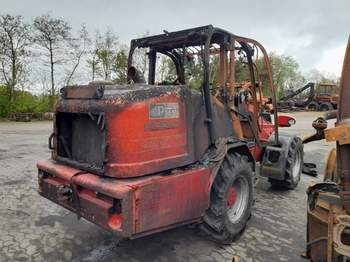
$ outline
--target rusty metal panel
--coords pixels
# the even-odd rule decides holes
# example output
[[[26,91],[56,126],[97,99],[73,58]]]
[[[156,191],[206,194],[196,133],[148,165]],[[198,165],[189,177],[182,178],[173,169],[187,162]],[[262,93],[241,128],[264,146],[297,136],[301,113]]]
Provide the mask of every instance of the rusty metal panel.
[[[104,92],[104,87],[103,85],[99,86],[95,85],[82,85],[78,86],[71,86],[65,87],[60,90],[61,94],[61,96],[65,99],[98,99],[102,97]]]
[[[140,185],[135,191],[135,234],[139,233],[190,220],[201,217],[208,206],[209,198],[209,182],[210,170],[203,168],[199,169],[195,169],[177,173],[167,176],[159,177],[156,179],[148,181],[144,184]]]
[[[188,164],[194,162],[193,149],[189,142],[188,131],[192,136],[192,129],[187,122],[188,117],[186,103],[178,94],[171,94],[166,96],[128,105],[121,110],[115,113],[108,114],[108,146],[106,171],[105,175],[112,177],[134,177],[157,172]]]
[[[345,124],[340,124],[338,125],[334,128],[332,128],[325,130],[325,135],[326,141],[330,142],[331,141],[339,141],[337,142],[341,145],[349,144],[350,142],[350,123],[343,123]]]
[[[312,213],[308,213],[307,220],[308,218],[308,242],[310,242],[318,239],[327,238],[327,222],[322,220],[318,219],[319,214]],[[327,253],[327,242],[326,240],[322,240],[317,243],[313,244],[310,248],[309,255],[308,255],[311,259],[311,260],[315,262],[320,261],[325,261],[325,260]],[[324,219],[327,219],[326,215]]]
[[[132,199],[132,188],[122,183],[115,183],[118,181],[113,181],[88,173],[81,172],[80,170],[59,164],[53,161],[39,161],[37,165],[39,172],[39,193],[43,196],[75,213],[80,216],[106,229],[112,230],[124,237],[130,237],[132,233],[133,216],[132,209],[133,204]],[[113,204],[117,199],[121,204],[121,210],[118,210],[123,221],[121,229],[109,227],[109,220],[117,210],[111,210]],[[72,183],[77,186],[77,194],[80,206],[78,211],[72,200],[72,196],[63,199],[59,192],[63,186],[68,186],[71,190]],[[81,173],[78,177],[74,175]]]
[[[175,170],[168,174],[145,176],[139,178],[127,179],[104,178],[88,173],[84,173],[74,176],[81,171],[51,161],[40,161],[37,165],[40,173],[45,175],[39,175],[39,191],[43,196],[88,220],[102,227],[113,231],[124,237],[138,237],[190,222],[195,220],[199,220],[209,205],[210,188],[215,172],[209,168],[200,167],[184,170]],[[80,204],[79,213],[71,199],[63,199],[59,192],[61,187],[71,187],[72,180],[78,187],[78,195]],[[120,201],[122,207],[118,211],[122,219],[122,228],[117,230],[109,226],[109,222],[115,210],[112,204],[116,200]],[[101,198],[101,194],[105,196]]]

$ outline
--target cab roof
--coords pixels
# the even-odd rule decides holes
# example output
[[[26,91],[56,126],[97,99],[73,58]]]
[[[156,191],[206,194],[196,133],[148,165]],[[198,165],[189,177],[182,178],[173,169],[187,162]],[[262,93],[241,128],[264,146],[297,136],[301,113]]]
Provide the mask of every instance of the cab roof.
[[[157,35],[141,38],[131,40],[131,45],[135,47],[142,48],[150,47],[151,48],[160,48],[171,49],[184,47],[195,46],[199,46],[204,44],[209,36],[211,36],[211,44],[219,44],[226,43],[232,38],[236,36],[220,28],[215,27],[211,25],[207,25],[205,26],[172,32],[163,31],[166,33]]]

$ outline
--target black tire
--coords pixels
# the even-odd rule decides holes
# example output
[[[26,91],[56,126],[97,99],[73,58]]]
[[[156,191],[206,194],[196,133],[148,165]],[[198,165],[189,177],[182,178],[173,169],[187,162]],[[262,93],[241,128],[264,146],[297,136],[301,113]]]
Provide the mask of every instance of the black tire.
[[[334,110],[334,108],[332,104],[327,102],[326,103],[322,103],[319,108],[321,112],[322,111],[329,111]]]
[[[284,180],[278,180],[269,178],[269,182],[275,187],[283,188],[288,189],[292,189],[296,188],[300,180],[303,166],[303,147],[302,140],[298,137],[293,137],[293,139],[289,146],[288,151],[286,162],[285,173]]]
[[[263,114],[262,112],[262,117],[267,121],[271,123],[272,123],[272,121],[271,114],[268,112],[264,112]]]
[[[204,222],[201,228],[214,239],[222,244],[229,244],[236,239],[243,233],[250,215],[253,202],[253,176],[252,167],[246,159],[237,154],[227,154],[216,177],[211,190],[210,201],[210,205],[203,218]],[[235,201],[232,203],[232,192],[237,188]]]
[[[307,109],[311,111],[318,111],[319,106],[317,102],[311,102],[307,105]]]

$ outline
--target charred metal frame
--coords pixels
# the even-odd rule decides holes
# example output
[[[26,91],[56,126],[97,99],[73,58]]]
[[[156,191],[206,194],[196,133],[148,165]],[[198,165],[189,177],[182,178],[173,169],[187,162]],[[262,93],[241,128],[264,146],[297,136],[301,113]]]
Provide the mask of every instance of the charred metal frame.
[[[267,70],[272,97],[273,108],[277,108],[276,103],[275,91],[269,59],[266,51],[260,43],[252,39],[237,36],[219,28],[208,25],[191,29],[157,35],[143,38],[135,39],[131,41],[128,59],[128,69],[133,65],[133,55],[136,48],[151,48],[148,54],[149,58],[149,73],[148,80],[149,84],[154,84],[156,55],[157,51],[171,58],[175,65],[180,84],[185,84],[183,64],[183,58],[173,49],[195,46],[204,46],[204,50],[200,53],[203,55],[203,70],[204,68],[202,91],[204,98],[206,110],[209,135],[211,144],[215,143],[212,119],[213,115],[211,104],[211,99],[209,79],[209,57],[211,53],[210,45],[215,44],[220,45],[220,49],[225,51],[235,50],[235,40],[239,43],[242,49],[247,55],[250,80],[256,90],[254,68],[254,63],[252,59],[253,54],[251,44],[259,48],[263,54],[265,66]],[[277,111],[274,109],[274,144],[279,145],[278,132]],[[253,92],[254,108],[254,125],[256,128],[257,122],[258,112],[256,92]],[[230,62],[229,69],[230,75],[229,80],[232,85],[234,81],[234,63]],[[226,78],[226,71],[221,77],[221,79]],[[234,58],[233,54],[230,59]]]
[[[99,165],[92,164],[87,162],[81,162],[77,160],[73,160],[71,156],[68,155],[73,153],[71,152],[66,152],[68,156],[62,156],[60,148],[60,132],[58,131],[61,120],[57,120],[58,116],[62,118],[65,113],[59,112],[56,116],[55,124],[54,125],[54,129],[57,131],[52,134],[49,139],[49,149],[53,143],[51,141],[54,136],[58,136],[55,140],[55,144],[56,154],[55,159],[60,162],[84,170],[104,176],[105,170],[104,162],[106,162],[107,144],[107,138],[106,129],[107,123],[104,112],[101,112],[97,114],[92,114],[91,112],[87,113],[82,113],[79,115],[85,115],[90,117],[94,122],[96,119],[96,124],[100,129],[101,133],[102,143],[100,144],[102,156],[102,163]],[[66,147],[63,151],[67,151]],[[67,122],[67,120],[64,121]],[[69,149],[72,150],[72,148]]]

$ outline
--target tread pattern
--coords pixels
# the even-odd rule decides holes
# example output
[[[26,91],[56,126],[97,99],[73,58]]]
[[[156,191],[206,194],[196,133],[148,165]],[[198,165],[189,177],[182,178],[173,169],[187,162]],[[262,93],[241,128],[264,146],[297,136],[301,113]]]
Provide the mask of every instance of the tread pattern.
[[[285,176],[284,180],[281,180],[269,179],[269,182],[273,185],[277,187],[280,187],[289,189],[293,189],[298,185],[300,178],[302,170],[303,160],[303,152],[302,147],[303,149],[302,140],[298,137],[294,137],[288,149],[287,158],[286,163]],[[299,177],[297,181],[294,181],[293,177],[292,172],[294,161],[294,157],[296,153],[297,150],[301,150],[301,164],[300,173]]]
[[[228,190],[230,187],[235,175],[243,170],[246,172],[250,172],[250,179],[252,180],[253,175],[252,174],[251,166],[247,160],[238,154],[227,154],[214,181],[210,197],[210,205],[203,218],[204,222],[202,225],[202,229],[214,239],[222,244],[228,244],[238,238],[244,230],[247,221],[243,221],[243,226],[236,232],[230,232],[227,227],[226,217],[227,199],[226,195]],[[251,200],[248,209],[249,215],[244,214],[243,216],[249,217],[251,208]],[[251,182],[251,190],[253,190],[252,181]]]
[[[320,104],[319,109],[320,107],[320,111],[329,111],[334,110],[334,108],[332,104],[328,102],[323,102],[325,103]]]
[[[313,102],[310,102],[307,106],[307,108],[308,110],[317,111],[319,110],[319,106],[317,102],[311,101]]]

